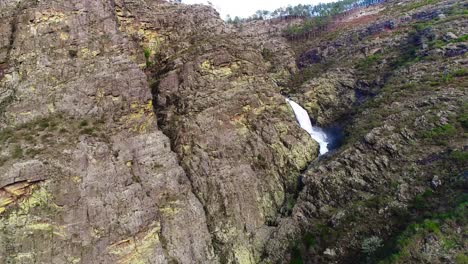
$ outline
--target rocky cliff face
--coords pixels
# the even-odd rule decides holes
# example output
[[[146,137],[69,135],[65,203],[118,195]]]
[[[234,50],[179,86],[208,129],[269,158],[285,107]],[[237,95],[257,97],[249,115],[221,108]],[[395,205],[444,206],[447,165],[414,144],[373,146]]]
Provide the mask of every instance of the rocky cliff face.
[[[393,258],[403,263],[409,258],[419,261],[455,261],[464,257],[463,227],[466,197],[462,195],[466,182],[466,3],[458,1],[394,1],[356,12],[345,18],[329,33],[311,40],[287,41],[280,33],[288,24],[302,21],[258,21],[236,28],[225,24],[211,7],[189,6],[153,0],[46,1],[0,0],[0,102],[0,263],[260,263],[286,263],[291,260],[312,263],[344,263],[386,260],[384,248],[412,253],[408,248],[382,243],[395,238],[413,223],[434,221],[438,229],[405,233],[410,241],[424,241],[412,256],[401,254]],[[347,142],[335,153],[317,161],[318,145],[298,125],[282,94],[290,96],[302,104],[317,123],[326,126],[339,123],[346,126]],[[423,211],[446,213],[454,211],[452,217],[443,219],[436,215],[422,215]],[[423,198],[424,208],[417,207]]]
[[[2,1],[2,8],[2,53],[2,98],[1,234],[1,262],[32,262],[131,263],[144,262],[159,263],[254,262],[280,210],[297,193],[298,175],[316,155],[317,145],[298,127],[277,86],[266,76],[260,52],[232,32],[211,8],[200,6],[191,7],[152,1]]]

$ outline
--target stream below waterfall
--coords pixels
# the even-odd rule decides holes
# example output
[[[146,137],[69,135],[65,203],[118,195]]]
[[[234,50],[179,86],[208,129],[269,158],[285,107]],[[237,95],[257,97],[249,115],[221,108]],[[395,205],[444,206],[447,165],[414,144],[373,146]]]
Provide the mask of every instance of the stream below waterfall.
[[[320,148],[319,153],[319,157],[338,147],[340,144],[342,136],[341,133],[341,129],[334,127],[324,129],[319,127],[313,126],[310,118],[306,110],[298,104],[290,99],[286,98],[286,100],[293,110],[295,114],[297,120],[302,129],[308,132],[313,140],[314,140],[319,144]]]

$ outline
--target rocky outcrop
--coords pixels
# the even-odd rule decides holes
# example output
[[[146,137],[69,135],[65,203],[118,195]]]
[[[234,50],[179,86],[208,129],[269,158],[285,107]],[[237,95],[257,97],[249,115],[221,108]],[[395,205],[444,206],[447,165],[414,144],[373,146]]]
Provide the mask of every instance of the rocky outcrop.
[[[152,263],[195,263],[224,262],[253,263],[259,260],[261,247],[289,197],[297,194],[298,175],[316,155],[318,146],[297,125],[293,114],[274,83],[267,76],[260,50],[233,34],[212,8],[201,6],[191,7],[159,1],[58,1],[48,2],[2,1],[2,17],[9,22],[1,26],[1,99],[2,113],[0,198],[1,262],[32,261],[38,262],[131,263],[148,260]],[[157,119],[162,132],[157,127]]]
[[[11,100],[2,101],[1,140],[0,196],[0,262],[72,263],[133,263],[150,259],[152,263],[177,261],[182,263],[216,261],[203,207],[192,191],[190,182],[171,149],[169,139],[157,129],[147,77],[139,66],[144,59],[141,49],[118,29],[111,1],[55,1],[51,2],[1,1],[3,19],[10,22],[1,24],[2,60],[4,71],[0,86],[1,95],[7,94]]]
[[[277,87],[267,76],[267,71],[260,52],[249,43],[235,36],[209,8],[199,6],[198,12],[190,12],[199,16],[181,16],[176,21],[171,13],[159,17],[159,23],[166,24],[159,33],[165,38],[162,42],[173,47],[172,42],[182,47],[197,44],[191,48],[174,48],[174,55],[163,49],[158,50],[157,57],[165,58],[162,64],[156,60],[150,68],[149,78],[154,82],[155,107],[160,127],[171,139],[174,151],[178,154],[181,164],[189,176],[194,192],[204,206],[210,231],[221,262],[255,263],[259,258],[260,250],[257,245],[262,245],[288,195],[294,195],[297,191],[299,172],[304,169],[317,153],[317,145],[297,125],[291,111],[286,104]],[[151,22],[153,11],[132,20],[133,9],[127,7],[121,20],[128,24],[141,23],[142,19]],[[182,12],[188,7],[182,6],[176,13]],[[183,33],[185,28],[192,30],[190,34]],[[167,29],[179,28],[174,32]]]

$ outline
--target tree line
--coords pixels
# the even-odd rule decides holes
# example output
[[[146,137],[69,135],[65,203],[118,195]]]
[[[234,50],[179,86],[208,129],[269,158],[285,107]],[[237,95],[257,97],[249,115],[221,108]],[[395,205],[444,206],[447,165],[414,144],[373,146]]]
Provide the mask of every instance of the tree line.
[[[300,4],[296,6],[290,6],[277,9],[271,12],[266,10],[259,10],[255,12],[255,14],[247,18],[241,18],[237,17],[231,18],[229,15],[226,20],[230,24],[238,25],[244,22],[259,20],[266,20],[279,19],[286,20],[300,18],[304,19],[303,23],[299,25],[290,25],[284,32],[285,37],[292,39],[305,38],[317,35],[318,34],[326,29],[330,22],[340,16],[345,15],[357,8],[365,7],[387,1],[388,0],[341,0],[341,1],[330,3],[322,3],[315,5],[306,5]]]

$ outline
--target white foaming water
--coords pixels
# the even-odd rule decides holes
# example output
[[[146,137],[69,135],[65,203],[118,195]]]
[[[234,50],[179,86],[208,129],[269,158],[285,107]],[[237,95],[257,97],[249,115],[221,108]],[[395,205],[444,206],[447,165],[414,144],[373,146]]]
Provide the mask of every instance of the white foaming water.
[[[309,133],[313,140],[319,143],[320,149],[320,155],[324,155],[329,151],[328,146],[329,142],[328,137],[324,131],[320,128],[312,126],[309,115],[308,115],[307,111],[298,104],[290,99],[286,98],[286,100],[292,108],[299,123],[301,127]]]

